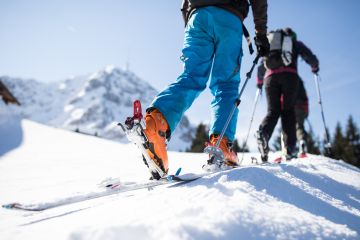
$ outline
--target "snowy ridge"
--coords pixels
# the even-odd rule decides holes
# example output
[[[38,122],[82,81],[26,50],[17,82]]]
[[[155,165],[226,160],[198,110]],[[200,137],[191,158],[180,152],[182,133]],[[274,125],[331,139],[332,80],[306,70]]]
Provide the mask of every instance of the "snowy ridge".
[[[245,154],[244,167],[220,173],[215,173],[184,185],[174,186],[159,186],[150,190],[145,189],[112,195],[59,207],[36,213],[0,209],[0,234],[2,239],[209,239],[360,239],[360,170],[343,162],[313,155],[305,159],[298,159],[278,165],[257,166],[251,164],[251,156],[260,157],[257,153]],[[19,202],[25,203],[38,202],[46,203],[53,199],[76,196],[79,192],[93,192],[101,181],[110,177],[114,178],[119,177],[122,182],[142,182],[148,178],[148,173],[135,146],[108,141],[98,138],[53,128],[29,121],[17,119],[22,134],[12,135],[18,131],[8,122],[0,124],[0,134],[7,139],[14,138],[18,139],[18,144],[12,148],[8,148],[0,159],[0,203]],[[184,172],[200,173],[202,164],[206,161],[206,154],[195,154],[175,152],[169,152],[170,174],[181,166]],[[2,142],[1,137],[0,150],[4,152]],[[277,153],[273,153],[270,157],[275,157]],[[12,131],[2,131],[7,128]]]
[[[87,76],[74,77],[60,82],[47,84],[41,83],[34,80],[26,80],[17,78],[1,77],[3,81],[18,99],[23,106],[10,106],[23,117],[41,123],[73,131],[77,130],[84,133],[122,142],[127,142],[125,136],[117,125],[118,121],[124,121],[127,117],[132,115],[132,105],[134,100],[139,99],[143,105],[143,112],[150,104],[157,92],[154,88],[131,72],[122,70],[113,66],[108,66],[104,69]],[[172,135],[172,139],[169,149],[185,151],[190,145],[194,128],[185,116],[179,126]]]

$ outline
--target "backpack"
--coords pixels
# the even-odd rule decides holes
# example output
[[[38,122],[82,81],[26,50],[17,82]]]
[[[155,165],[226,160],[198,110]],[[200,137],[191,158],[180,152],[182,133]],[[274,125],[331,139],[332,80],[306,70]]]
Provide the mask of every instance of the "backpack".
[[[224,5],[228,4],[231,5],[239,11],[242,15],[244,19],[247,17],[249,11],[249,7],[250,5],[248,1],[249,0],[189,0],[189,6],[191,9],[200,7],[209,6]]]
[[[294,44],[292,36],[289,35],[280,29],[278,30],[269,32],[267,36],[269,41],[270,46],[270,50],[269,54],[265,57],[264,58],[265,67],[268,69],[274,69],[282,67],[286,67],[290,65],[292,63],[293,57],[293,46]]]

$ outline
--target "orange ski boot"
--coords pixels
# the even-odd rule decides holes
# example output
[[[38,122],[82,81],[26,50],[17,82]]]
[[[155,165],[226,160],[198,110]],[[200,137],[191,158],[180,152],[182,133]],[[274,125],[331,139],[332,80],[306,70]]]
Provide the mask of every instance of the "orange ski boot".
[[[152,160],[164,173],[168,173],[168,159],[166,145],[166,138],[169,131],[169,126],[166,120],[160,111],[156,109],[152,109],[146,113],[145,118],[146,129],[144,129],[144,133],[146,136],[149,143],[148,147],[147,152],[149,156]],[[163,176],[154,176],[153,174],[153,178],[158,179]]]
[[[224,164],[231,167],[238,166],[239,162],[239,160],[237,156],[237,154],[232,148],[232,143],[229,143],[227,138],[225,137],[223,137],[220,142],[219,148],[221,149],[224,155]],[[219,138],[219,135],[215,134],[212,134],[210,137],[210,145],[215,146]]]

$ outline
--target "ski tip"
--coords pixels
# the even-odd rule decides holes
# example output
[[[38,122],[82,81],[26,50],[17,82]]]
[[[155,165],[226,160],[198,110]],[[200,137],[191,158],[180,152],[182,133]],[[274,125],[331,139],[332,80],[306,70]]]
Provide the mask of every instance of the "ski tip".
[[[279,157],[275,159],[274,158],[273,162],[278,164],[282,163],[282,157]]]
[[[182,169],[181,167],[179,168],[178,169],[175,174],[177,177],[179,175]]]
[[[2,204],[2,208],[9,209],[11,207],[7,204],[3,205]]]
[[[17,203],[9,203],[11,204],[6,204],[2,205],[2,208],[8,209],[12,209],[17,207],[21,204]]]

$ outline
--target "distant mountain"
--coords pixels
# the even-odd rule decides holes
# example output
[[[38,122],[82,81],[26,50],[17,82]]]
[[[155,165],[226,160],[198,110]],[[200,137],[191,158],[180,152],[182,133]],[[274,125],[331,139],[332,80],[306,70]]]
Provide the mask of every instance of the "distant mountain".
[[[70,78],[63,81],[52,83],[44,83],[34,80],[6,77],[0,77],[4,83],[17,98],[22,105],[20,107],[10,106],[23,117],[45,124],[74,131],[93,135],[112,140],[123,142],[127,141],[121,130],[117,125],[117,122],[122,121],[133,113],[133,101],[139,99],[142,103],[144,111],[150,104],[157,92],[154,88],[131,72],[120,69],[113,66],[109,66],[104,69],[87,76],[82,76]],[[177,150],[184,151],[190,145],[194,129],[185,115],[179,126],[173,134],[169,147],[170,150]]]

